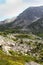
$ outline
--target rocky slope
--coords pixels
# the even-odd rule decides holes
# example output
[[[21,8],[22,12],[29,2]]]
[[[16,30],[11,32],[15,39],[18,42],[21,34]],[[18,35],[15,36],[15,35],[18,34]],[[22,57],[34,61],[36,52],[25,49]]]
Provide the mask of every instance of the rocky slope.
[[[30,65],[31,64],[32,65],[32,64],[35,65],[36,64],[36,65],[43,65],[43,39],[37,36],[34,35],[32,34],[8,34],[7,36],[2,36],[2,35],[0,35],[0,51],[3,51],[5,55],[6,54],[6,55],[9,55],[9,57],[11,56],[12,58],[14,57],[16,57],[16,58],[13,58],[17,60],[18,63],[18,61],[17,58],[20,59],[21,56],[21,61],[25,63],[23,65]],[[1,58],[2,56],[0,56]],[[24,60],[22,61],[22,59]],[[20,65],[22,65],[21,63]],[[11,58],[10,61],[11,61]],[[3,61],[0,61],[3,62]],[[14,65],[14,64],[11,64]],[[14,56],[12,57],[12,56]],[[1,53],[1,52],[0,53]],[[3,54],[2,54],[3,55]],[[3,59],[3,58],[2,59]],[[9,58],[8,58],[9,59]],[[20,61],[20,60],[19,61]],[[32,62],[33,61],[33,62]],[[18,65],[18,64],[17,65]]]
[[[15,26],[19,26],[25,28],[26,28],[26,26],[31,24],[31,23],[36,21],[41,17],[43,16],[43,6],[39,6],[41,7],[32,7],[28,8],[18,16],[14,24],[12,25]]]
[[[40,33],[38,34],[43,33],[43,17],[39,19],[30,25],[27,26],[27,29],[30,29],[31,32],[36,33]]]

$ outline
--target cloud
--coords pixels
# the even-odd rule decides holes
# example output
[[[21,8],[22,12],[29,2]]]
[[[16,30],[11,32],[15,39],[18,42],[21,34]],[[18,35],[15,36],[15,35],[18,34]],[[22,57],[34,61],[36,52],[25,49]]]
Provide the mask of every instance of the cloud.
[[[5,3],[4,4],[0,4],[0,20],[7,19],[5,18],[10,18],[18,15],[23,11],[30,6],[37,6],[38,4],[38,6],[43,4],[43,1],[41,0],[42,1],[38,0],[5,0]]]
[[[25,4],[22,0],[6,0],[5,4],[0,5],[0,19],[7,18],[11,17],[16,16],[24,10],[25,10],[26,6],[26,2]]]

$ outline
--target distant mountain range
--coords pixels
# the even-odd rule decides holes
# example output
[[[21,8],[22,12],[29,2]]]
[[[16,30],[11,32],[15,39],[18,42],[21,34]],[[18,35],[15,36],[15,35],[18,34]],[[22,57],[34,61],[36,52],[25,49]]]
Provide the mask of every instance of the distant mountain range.
[[[16,18],[16,17],[12,18],[3,20],[5,21],[0,21],[0,25],[1,25],[13,22]]]
[[[3,25],[1,23],[0,28],[4,28],[7,29],[7,28],[10,28],[10,29],[12,28],[12,29],[19,29],[23,31],[32,32],[32,33],[43,33],[43,6],[40,6],[40,7],[30,7],[26,9],[25,11],[22,12],[19,16],[17,16],[17,18],[15,19],[14,18],[10,20],[5,20],[5,21],[3,21],[4,23]],[[9,21],[10,21],[10,22]],[[8,22],[9,22],[9,23]]]

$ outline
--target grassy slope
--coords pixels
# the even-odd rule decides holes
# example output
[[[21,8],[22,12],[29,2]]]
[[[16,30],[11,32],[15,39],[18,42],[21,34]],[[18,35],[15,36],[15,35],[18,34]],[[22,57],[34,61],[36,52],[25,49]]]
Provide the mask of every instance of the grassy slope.
[[[0,52],[0,65],[24,65],[24,63],[29,61],[32,60],[32,57],[28,56],[23,55],[25,56],[21,55],[23,54],[19,54],[16,52],[10,51],[11,55],[12,56],[6,55],[1,49]]]
[[[23,61],[21,60],[23,59],[19,59],[18,57],[13,56],[9,56],[3,53],[4,52],[0,50],[0,65],[24,65]]]

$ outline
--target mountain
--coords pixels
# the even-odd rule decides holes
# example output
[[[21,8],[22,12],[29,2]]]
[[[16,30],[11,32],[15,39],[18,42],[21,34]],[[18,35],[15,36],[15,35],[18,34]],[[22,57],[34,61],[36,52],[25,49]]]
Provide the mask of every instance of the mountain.
[[[27,25],[30,24],[36,20],[43,16],[43,6],[39,6],[41,7],[30,7],[28,8],[19,15],[16,20],[15,24],[23,25]]]
[[[39,6],[41,7],[30,7],[28,8],[19,15],[16,19],[16,20],[13,21],[12,27],[15,28],[26,29],[26,27],[34,22],[35,22],[41,18],[42,16],[43,18],[43,6]]]
[[[24,11],[18,16],[17,17],[17,18],[12,20],[11,18],[10,22],[3,25],[0,25],[0,30],[1,30],[14,29],[12,30],[17,29],[15,30],[20,29],[18,30],[23,31],[35,33],[43,33],[43,6],[39,6],[41,7],[30,7],[28,8]],[[6,20],[4,21],[5,23],[6,21]],[[7,21],[8,21],[9,20],[7,20]]]

